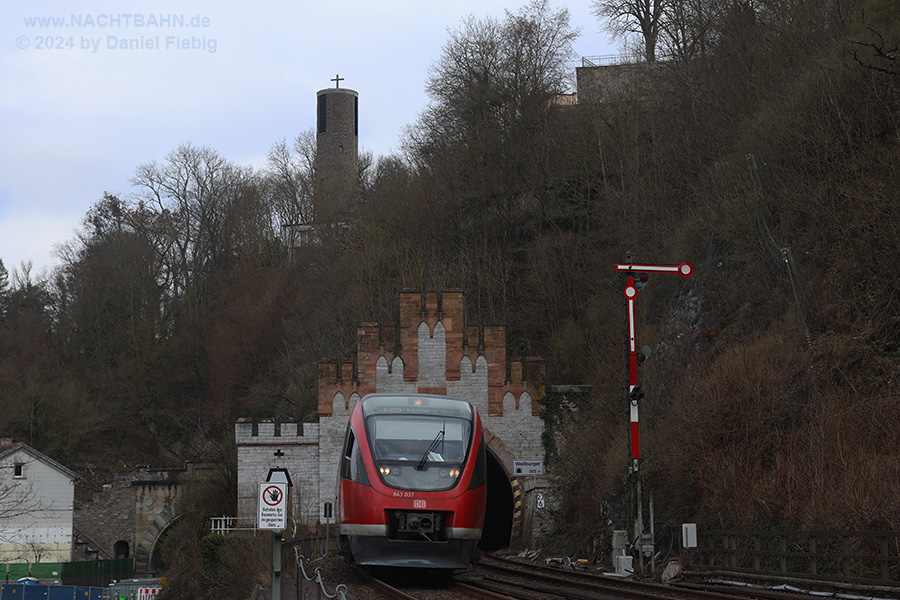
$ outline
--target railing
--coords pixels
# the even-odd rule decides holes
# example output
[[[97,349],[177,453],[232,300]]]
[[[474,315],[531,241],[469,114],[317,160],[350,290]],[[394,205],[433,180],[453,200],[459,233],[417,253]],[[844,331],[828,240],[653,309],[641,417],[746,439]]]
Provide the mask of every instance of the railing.
[[[314,536],[316,537],[298,538],[290,542],[299,553],[306,557],[325,557],[328,553],[328,538],[325,536]]]
[[[335,588],[335,593],[330,593],[326,590],[321,571],[319,568],[315,568],[312,575],[307,575],[307,570],[311,568],[309,561],[301,551],[300,546],[295,546],[294,548],[297,571],[296,583],[297,587],[297,597],[307,598],[319,600],[323,598],[330,600],[337,598],[340,600],[346,600],[348,587],[344,584],[338,584]]]
[[[705,570],[723,570],[738,573],[757,574],[895,587],[900,585],[900,532],[885,531],[755,531],[722,530],[706,532],[700,537],[704,545],[695,549],[694,567]]]
[[[240,522],[237,517],[223,516],[219,517],[211,517],[211,534],[225,535],[233,531],[257,531],[256,522]]]
[[[634,60],[625,55],[619,54],[613,55],[583,56],[581,60],[582,64],[581,67],[594,67],[607,66],[619,64],[627,64],[635,62]]]

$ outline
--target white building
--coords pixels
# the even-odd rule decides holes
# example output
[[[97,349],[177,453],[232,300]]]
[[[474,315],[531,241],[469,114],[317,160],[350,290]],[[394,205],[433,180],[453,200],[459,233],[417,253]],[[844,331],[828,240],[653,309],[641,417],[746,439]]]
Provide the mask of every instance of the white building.
[[[78,475],[24,443],[14,443],[9,439],[0,439],[0,563],[39,563],[66,562],[72,560],[74,481]]]

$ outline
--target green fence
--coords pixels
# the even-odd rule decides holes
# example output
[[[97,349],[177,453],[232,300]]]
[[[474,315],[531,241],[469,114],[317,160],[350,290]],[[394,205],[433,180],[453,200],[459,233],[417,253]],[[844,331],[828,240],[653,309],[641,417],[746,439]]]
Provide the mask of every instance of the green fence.
[[[107,584],[114,579],[132,578],[134,571],[134,559],[118,559],[114,560],[83,561],[60,563],[0,563],[0,581],[7,582],[13,582],[20,578],[29,576],[39,579],[47,579],[60,580],[69,585],[89,585],[102,586]]]
[[[56,563],[0,563],[0,579],[4,582],[14,582],[19,578],[31,576],[40,579],[60,579],[63,563]]]
[[[118,580],[132,577],[134,572],[134,559],[127,559],[84,561],[62,563],[62,578],[64,583],[72,585],[83,585],[104,586],[114,579]]]

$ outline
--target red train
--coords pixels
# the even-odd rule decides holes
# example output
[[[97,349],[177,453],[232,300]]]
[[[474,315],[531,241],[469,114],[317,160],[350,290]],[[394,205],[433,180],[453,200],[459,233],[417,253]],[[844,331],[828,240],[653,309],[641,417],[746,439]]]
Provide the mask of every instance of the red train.
[[[464,399],[436,395],[379,393],[365,396],[351,411],[343,447],[338,478],[339,528],[342,550],[347,558],[362,566],[410,567],[450,569],[467,567],[481,535],[485,514],[487,486],[486,453],[481,420],[476,409]]]

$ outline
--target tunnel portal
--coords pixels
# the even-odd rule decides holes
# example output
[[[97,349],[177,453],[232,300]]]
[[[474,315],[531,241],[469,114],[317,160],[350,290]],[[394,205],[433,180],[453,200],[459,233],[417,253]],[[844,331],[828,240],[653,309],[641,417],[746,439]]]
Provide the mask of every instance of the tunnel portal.
[[[509,547],[512,533],[514,509],[514,499],[509,477],[496,455],[489,449],[487,453],[488,458],[487,465],[487,502],[484,526],[479,547],[482,551],[492,552]]]

